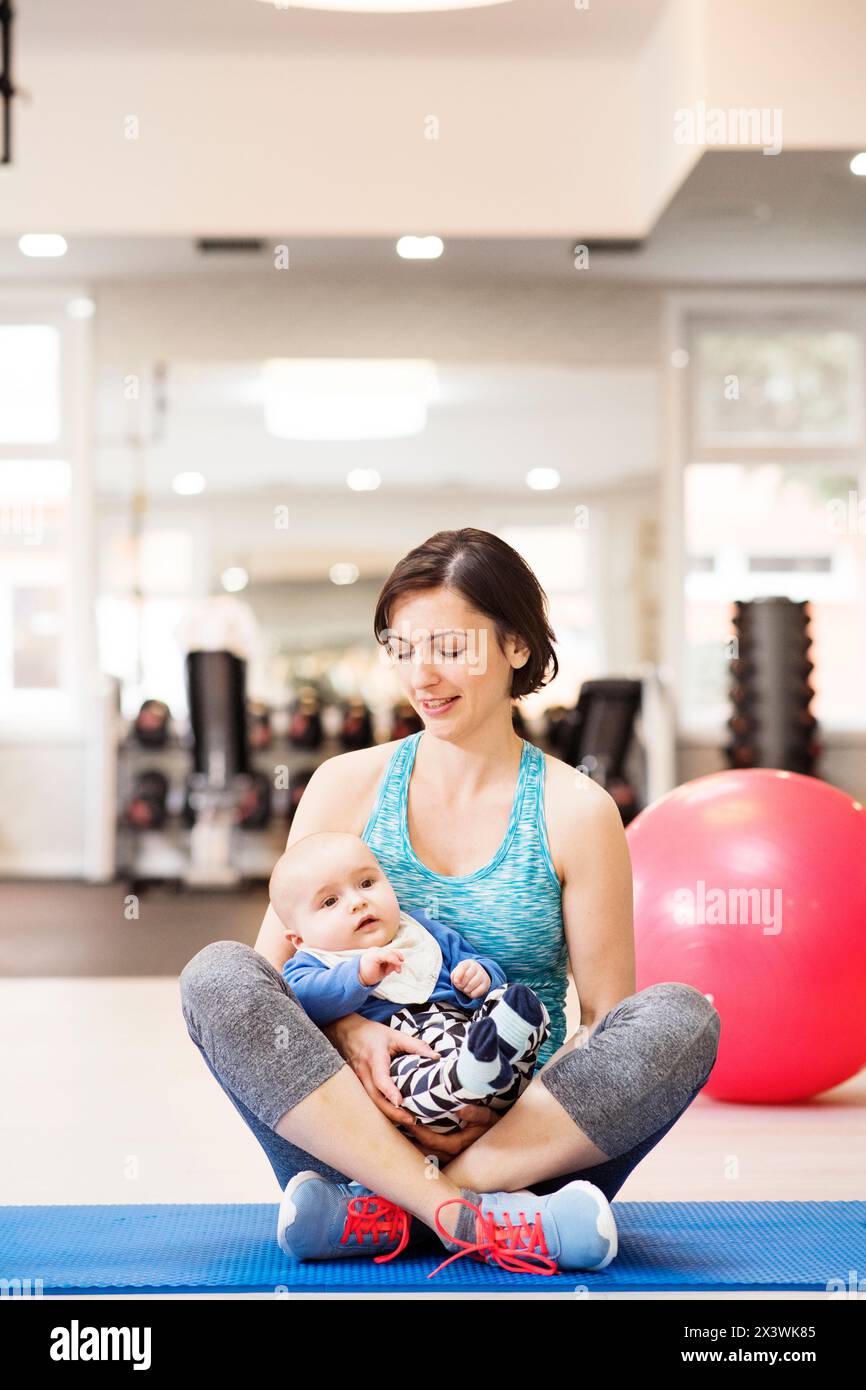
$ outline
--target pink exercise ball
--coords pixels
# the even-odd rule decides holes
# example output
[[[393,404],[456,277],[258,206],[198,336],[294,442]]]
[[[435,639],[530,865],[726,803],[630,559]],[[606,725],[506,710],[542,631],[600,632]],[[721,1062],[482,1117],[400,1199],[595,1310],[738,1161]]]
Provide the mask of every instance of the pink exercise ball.
[[[704,1092],[720,1100],[761,1103],[801,1102],[845,1081],[866,1065],[866,810],[848,795],[816,778],[770,769],[746,769],[718,773],[687,782],[643,811],[627,830],[634,875],[637,988],[674,980],[693,985],[712,1000],[721,1017],[720,1052]]]

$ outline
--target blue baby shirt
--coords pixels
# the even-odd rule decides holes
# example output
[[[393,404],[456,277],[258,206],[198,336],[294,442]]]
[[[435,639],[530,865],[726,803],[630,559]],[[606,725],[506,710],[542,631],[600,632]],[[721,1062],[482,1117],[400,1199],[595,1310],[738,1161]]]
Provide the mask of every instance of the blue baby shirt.
[[[374,995],[375,985],[365,986],[359,979],[360,956],[330,967],[300,948],[283,966],[282,975],[311,1019],[320,1027],[353,1012],[386,1024],[401,1006],[393,1001]],[[442,967],[429,999],[417,1003],[448,1002],[473,1013],[484,1001],[484,995],[474,999],[454,987],[449,975],[461,960],[476,960],[490,975],[492,990],[507,985],[506,974],[495,960],[480,955],[453,929],[414,909],[410,915],[433,935],[442,950]]]

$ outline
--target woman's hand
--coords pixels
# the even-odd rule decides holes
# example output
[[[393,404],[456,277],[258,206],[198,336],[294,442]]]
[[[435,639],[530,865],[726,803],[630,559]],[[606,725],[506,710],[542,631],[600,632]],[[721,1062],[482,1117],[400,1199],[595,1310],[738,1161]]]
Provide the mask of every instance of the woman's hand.
[[[463,1127],[458,1131],[448,1134],[439,1133],[404,1112],[406,1122],[412,1122],[412,1126],[407,1132],[407,1137],[423,1154],[449,1160],[467,1148],[501,1118],[501,1114],[483,1106],[466,1104],[455,1113],[463,1122]]]
[[[449,1135],[436,1133],[401,1106],[402,1097],[390,1074],[391,1058],[399,1053],[415,1053],[435,1059],[441,1056],[422,1040],[357,1014],[350,1014],[322,1029],[359,1078],[371,1099],[387,1118],[407,1132],[407,1136],[424,1153],[450,1159],[467,1147],[500,1117],[488,1108],[475,1105],[464,1105],[457,1113],[466,1127]]]
[[[323,1030],[362,1082],[367,1093],[381,1111],[395,1124],[412,1124],[415,1118],[401,1107],[402,1097],[390,1074],[391,1058],[400,1053],[416,1053],[436,1060],[440,1055],[426,1043],[419,1039],[357,1014],[350,1014],[326,1026]]]

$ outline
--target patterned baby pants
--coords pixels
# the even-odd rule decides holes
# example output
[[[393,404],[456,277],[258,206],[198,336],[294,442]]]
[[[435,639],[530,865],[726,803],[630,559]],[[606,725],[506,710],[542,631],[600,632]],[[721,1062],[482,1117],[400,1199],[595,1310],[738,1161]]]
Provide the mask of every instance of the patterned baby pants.
[[[441,1055],[439,1060],[412,1054],[399,1054],[391,1061],[391,1076],[403,1098],[403,1107],[438,1133],[450,1133],[461,1127],[453,1112],[465,1104],[486,1105],[499,1112],[508,1111],[531,1081],[539,1050],[549,1035],[549,1013],[539,999],[543,1014],[542,1024],[534,1032],[524,1057],[513,1064],[515,1076],[504,1089],[482,1099],[461,1089],[456,1073],[457,1055],[471,1023],[488,1015],[505,991],[504,986],[490,991],[480,1007],[472,1012],[444,1001],[407,1006],[392,1014],[389,1026],[423,1040]]]

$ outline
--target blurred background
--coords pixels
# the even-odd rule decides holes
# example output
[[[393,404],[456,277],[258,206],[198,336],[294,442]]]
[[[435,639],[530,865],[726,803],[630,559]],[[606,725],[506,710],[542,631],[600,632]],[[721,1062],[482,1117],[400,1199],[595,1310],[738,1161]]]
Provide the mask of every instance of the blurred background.
[[[395,561],[435,531],[472,525],[498,533],[529,560],[548,595],[561,665],[557,680],[514,708],[520,733],[609,786],[625,820],[679,782],[730,766],[782,766],[819,776],[866,800],[866,438],[864,434],[866,27],[859,5],[687,0],[531,0],[418,14],[342,13],[249,0],[158,0],[144,7],[99,0],[23,0],[4,20],[9,49],[0,190],[0,872],[5,880],[0,969],[11,976],[172,976],[206,940],[256,936],[268,878],[310,771],[326,756],[420,728],[372,637],[375,597]]]
[[[442,15],[289,13],[259,0],[116,8],[96,0],[19,7],[16,98],[9,102],[7,191],[0,239],[0,870],[16,878],[238,886],[268,876],[307,776],[320,758],[419,727],[372,637],[374,599],[391,567],[411,547],[442,527],[477,526],[501,534],[530,561],[549,597],[561,673],[551,686],[520,703],[523,735],[596,775],[614,790],[626,819],[669,786],[726,765],[789,765],[864,795],[864,154],[845,142],[855,123],[840,97],[854,60],[838,59],[832,109],[814,99],[824,79],[808,64],[808,85],[749,40],[772,102],[738,115],[721,100],[744,72],[729,52],[752,11],[734,2],[718,32],[723,50],[687,18],[701,6],[614,2],[583,12],[552,3],[454,10]],[[774,598],[779,642],[788,621],[800,635],[799,663],[774,677],[739,659],[736,604]],[[208,666],[230,713],[191,709],[189,651],[229,650],[239,668]],[[769,747],[749,700],[789,701],[799,743]],[[224,842],[195,860],[195,825],[219,802]],[[508,105],[506,76],[519,71],[544,110]],[[832,5],[813,40],[850,32],[850,5]],[[695,96],[697,61],[709,62],[718,105]],[[794,7],[805,82],[809,7]],[[570,124],[550,123],[553,84]],[[763,6],[767,34],[790,7]],[[563,52],[582,82],[564,83]]]

